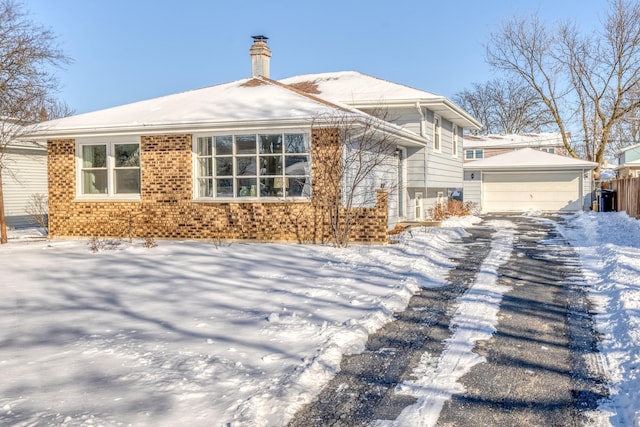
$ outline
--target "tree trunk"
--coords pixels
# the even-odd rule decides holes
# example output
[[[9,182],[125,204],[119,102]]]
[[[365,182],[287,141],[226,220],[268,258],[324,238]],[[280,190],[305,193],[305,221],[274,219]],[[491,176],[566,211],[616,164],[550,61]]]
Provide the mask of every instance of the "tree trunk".
[[[2,169],[0,166],[0,244],[5,244],[8,242],[7,235],[7,230],[5,213],[4,204],[3,187],[2,174]]]

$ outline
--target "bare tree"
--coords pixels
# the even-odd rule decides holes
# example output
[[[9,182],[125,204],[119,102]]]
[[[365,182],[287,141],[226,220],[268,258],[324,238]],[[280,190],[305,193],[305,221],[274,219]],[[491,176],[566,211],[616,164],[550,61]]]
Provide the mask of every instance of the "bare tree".
[[[475,134],[484,134],[497,133],[497,126],[495,118],[493,114],[493,97],[490,90],[489,83],[485,84],[473,83],[471,89],[467,89],[454,95],[453,100],[459,105],[471,114],[483,124],[483,128],[472,132]]]
[[[612,0],[601,32],[579,33],[577,26],[569,22],[562,22],[551,28],[546,25],[535,15],[528,18],[514,18],[504,23],[491,37],[487,50],[487,56],[489,63],[520,78],[536,91],[553,117],[559,130],[563,136],[566,149],[574,157],[583,157],[598,163],[597,175],[604,159],[604,155],[616,124],[628,114],[640,107],[640,100],[632,96],[640,81],[640,4],[630,0]],[[566,128],[575,120],[582,129],[582,140],[579,145],[571,145]]]
[[[398,139],[390,130],[393,126],[383,120],[385,115],[378,112],[372,112],[370,117],[346,112],[340,115],[320,116],[315,119],[312,127],[320,137],[314,147],[314,163],[318,166],[313,170],[314,188],[313,200],[318,209],[326,215],[333,246],[342,247],[348,246],[352,231],[364,218],[362,211],[375,206],[378,200],[378,191],[382,190],[388,195],[397,191],[397,163],[396,150],[398,146]]]
[[[627,114],[612,127],[611,135],[606,152],[608,155],[615,156],[617,152],[626,147],[640,143],[640,109],[636,109]],[[634,96],[639,97],[640,93],[636,92]]]
[[[483,123],[483,129],[475,134],[508,134],[532,132],[542,132],[551,125],[555,123],[552,116],[540,98],[537,92],[520,79],[511,78],[509,79],[495,79],[484,84],[474,83],[471,89],[459,93],[454,96],[454,101],[471,113]]]
[[[51,68],[67,63],[69,60],[56,45],[56,38],[52,31],[32,21],[22,9],[21,5],[13,0],[0,0],[0,236],[0,243],[7,243],[6,222],[2,190],[2,181],[3,159],[7,146],[24,132],[24,125],[40,121],[45,118],[43,112],[57,114],[63,111],[68,112],[68,107],[52,98],[58,84]]]

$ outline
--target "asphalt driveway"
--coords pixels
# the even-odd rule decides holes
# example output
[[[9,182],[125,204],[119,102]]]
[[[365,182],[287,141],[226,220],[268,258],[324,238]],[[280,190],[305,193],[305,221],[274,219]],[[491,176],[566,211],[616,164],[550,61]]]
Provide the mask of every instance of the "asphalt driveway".
[[[605,392],[598,366],[596,339],[576,255],[570,246],[555,231],[554,224],[559,218],[536,219],[523,216],[499,217],[511,222],[515,229],[513,249],[508,260],[498,271],[498,283],[512,288],[503,297],[495,332],[491,338],[477,343],[474,351],[487,360],[475,366],[460,379],[466,392],[454,395],[444,405],[437,421],[438,426],[580,426]],[[452,333],[450,322],[460,297],[469,289],[490,249],[492,236],[497,231],[487,216],[483,222],[467,230],[471,236],[461,242],[467,249],[450,272],[444,288],[424,289],[412,298],[407,309],[370,338],[365,353],[342,358],[341,370],[316,399],[300,411],[291,422],[291,426],[367,426],[378,420],[395,420],[404,408],[414,403],[415,398],[396,393],[396,385],[413,378],[413,371],[425,351],[436,356],[443,352],[444,342]]]

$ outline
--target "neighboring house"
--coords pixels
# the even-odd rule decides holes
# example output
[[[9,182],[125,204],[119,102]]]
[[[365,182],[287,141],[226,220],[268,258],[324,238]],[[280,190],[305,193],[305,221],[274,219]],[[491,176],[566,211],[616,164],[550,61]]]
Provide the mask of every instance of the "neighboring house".
[[[616,154],[618,165],[615,170],[619,178],[630,177],[640,177],[640,144],[635,144],[618,151]]]
[[[519,150],[464,164],[464,200],[478,204],[483,213],[540,211],[547,212],[588,210],[590,208],[593,189],[592,172],[597,163],[557,155],[530,148],[524,148]]]
[[[41,143],[14,141],[5,146],[2,156],[3,167],[2,174],[3,193],[5,213],[8,228],[22,228],[38,226],[37,222],[32,219],[28,211],[28,207],[33,197],[37,195],[47,196],[47,154],[46,145]]]
[[[495,135],[465,135],[464,142],[464,161],[467,162],[488,158],[523,148],[530,148],[553,154],[567,156],[567,151],[563,143],[561,133],[538,133]]]
[[[399,221],[421,219],[425,209],[419,199],[439,197],[449,187],[462,186],[461,150],[463,129],[479,129],[479,123],[458,107],[441,97],[357,73],[336,73],[295,77],[280,82],[269,79],[270,51],[264,37],[259,36],[250,49],[253,74],[251,78],[47,122],[35,128],[30,136],[48,143],[49,227],[50,236],[113,236],[128,235],[144,237],[315,241],[326,237],[326,209],[320,197],[328,188],[322,177],[327,165],[321,160],[342,144],[334,117],[346,117],[364,127],[372,122],[381,136],[391,136],[397,145],[392,155],[393,170],[376,171],[364,184],[374,201],[360,203],[354,213],[359,219],[349,239],[362,242],[386,242],[388,230]],[[383,120],[368,113],[385,108],[394,120]]]

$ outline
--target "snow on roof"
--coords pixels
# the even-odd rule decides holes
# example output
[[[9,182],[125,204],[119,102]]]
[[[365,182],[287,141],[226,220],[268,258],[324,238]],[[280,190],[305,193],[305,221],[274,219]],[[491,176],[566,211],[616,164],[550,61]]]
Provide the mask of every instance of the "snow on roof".
[[[344,102],[349,104],[364,101],[371,101],[375,102],[397,100],[436,99],[442,99],[442,97],[434,94],[353,71],[312,74],[300,75],[280,80],[284,84],[290,85],[311,94],[315,94],[329,100]]]
[[[236,127],[310,123],[316,117],[348,113],[371,119],[370,115],[355,109],[356,105],[346,101],[357,99],[378,106],[381,100],[400,101],[412,106],[418,101],[444,117],[465,128],[477,128],[480,124],[467,113],[445,98],[436,95],[355,72],[342,72],[297,76],[279,82],[261,77],[241,80],[184,92],[50,121],[34,127],[31,135],[38,137],[56,137],[124,133],[147,133],[186,130],[191,131],[223,126]],[[406,134],[409,138],[420,139],[418,135],[397,127],[396,131]],[[387,123],[390,128],[397,126]]]
[[[488,148],[511,147],[546,146],[563,146],[562,135],[558,132],[549,132],[545,133],[508,134],[499,135],[495,134],[487,135],[465,135],[463,141],[463,148]]]
[[[262,78],[241,80],[124,105],[46,122],[36,128],[35,135],[42,136],[89,133],[102,133],[118,131],[141,131],[168,130],[182,127],[191,129],[204,125],[210,126],[268,122],[282,122],[295,121],[303,123],[321,115],[347,112],[366,116],[365,114],[345,105],[329,102],[292,90],[277,82]]]
[[[280,80],[283,83],[303,91],[334,102],[339,102],[358,107],[373,107],[397,105],[414,107],[417,103],[430,109],[450,121],[464,128],[471,129],[480,129],[481,125],[478,121],[465,111],[447,98],[428,92],[353,71],[343,71],[327,73],[300,75]]]
[[[568,168],[573,168],[588,169],[597,167],[597,163],[548,153],[530,148],[523,148],[511,152],[463,164],[464,169],[508,169],[513,167],[520,168],[545,169]]]

